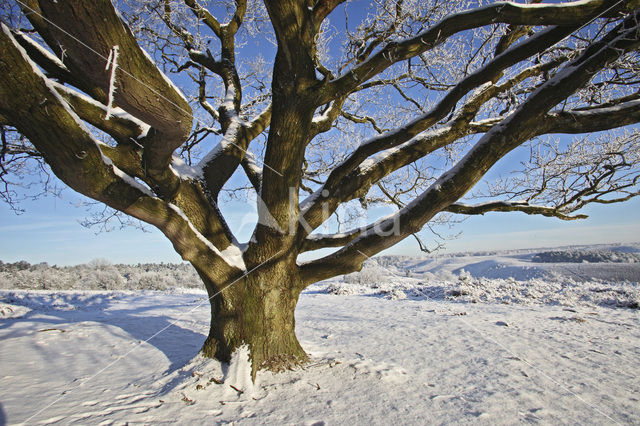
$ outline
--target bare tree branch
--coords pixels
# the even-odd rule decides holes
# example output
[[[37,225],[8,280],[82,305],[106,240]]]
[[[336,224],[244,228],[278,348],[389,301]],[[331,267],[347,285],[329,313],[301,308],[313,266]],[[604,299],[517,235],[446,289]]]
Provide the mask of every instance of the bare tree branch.
[[[327,234],[311,234],[305,239],[301,249],[302,252],[317,250],[324,248],[341,247],[350,242],[360,235],[361,231],[362,230],[356,229],[345,233]]]
[[[427,113],[403,126],[373,139],[359,147],[350,157],[334,170],[327,180],[326,186],[330,188],[369,156],[382,150],[391,148],[405,142],[419,133],[429,128],[450,113],[460,99],[471,90],[500,76],[504,69],[530,56],[543,50],[572,32],[575,27],[557,27],[548,30],[530,39],[511,48],[474,73],[469,75],[460,82],[434,107]]]
[[[313,19],[316,27],[316,31],[319,29],[321,24],[324,20],[336,7],[345,2],[345,0],[319,0],[313,7]]]
[[[462,31],[502,22],[514,25],[551,25],[570,26],[579,25],[604,12],[612,13],[623,8],[625,4],[612,0],[592,0],[558,4],[531,4],[525,5],[506,2],[499,2],[483,7],[448,16],[426,31],[411,39],[389,43],[373,56],[325,86],[317,104],[324,104],[337,97],[350,93],[361,84],[396,63],[418,55],[436,47],[452,35]]]
[[[437,213],[447,208],[461,197],[502,157],[535,134],[537,125],[543,115],[555,105],[587,83],[598,70],[607,63],[616,59],[625,52],[636,48],[640,44],[637,18],[634,14],[600,40],[587,48],[582,55],[568,64],[527,99],[516,112],[486,133],[464,157],[454,167],[444,174],[419,197],[402,209],[392,217],[373,224],[351,243],[334,253],[321,259],[302,265],[303,274],[311,281],[320,279],[327,274],[326,269],[328,263],[334,271],[351,270],[374,254],[394,244],[407,236],[416,232]]]
[[[468,215],[483,215],[489,212],[512,212],[516,211],[525,213],[531,215],[540,215],[548,217],[555,217],[564,220],[574,220],[587,218],[587,215],[580,215],[570,216],[563,213],[559,209],[550,207],[530,205],[526,202],[508,201],[495,201],[487,203],[472,205],[461,203],[453,203],[444,210],[452,213]]]
[[[140,139],[145,137],[149,129],[149,126],[119,108],[115,109],[114,113],[107,119],[108,110],[106,106],[80,93],[59,84],[53,83],[56,90],[71,106],[80,118],[101,130],[107,133],[120,143],[129,144],[134,144],[142,149],[142,142]]]
[[[185,4],[191,8],[196,17],[206,24],[220,39],[222,36],[222,27],[218,20],[205,8],[200,5],[197,1],[193,0],[184,0]]]
[[[232,128],[228,129],[226,134],[221,142],[202,161],[202,168],[207,186],[213,199],[217,199],[218,194],[224,185],[242,163],[250,143],[269,126],[272,112],[271,106],[269,106],[258,116],[250,122],[244,122],[236,117]]]

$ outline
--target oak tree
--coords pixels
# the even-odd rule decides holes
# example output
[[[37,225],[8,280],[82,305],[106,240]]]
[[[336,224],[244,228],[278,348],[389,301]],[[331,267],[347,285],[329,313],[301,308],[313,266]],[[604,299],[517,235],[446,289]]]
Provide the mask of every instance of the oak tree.
[[[239,345],[249,345],[254,373],[261,368],[276,370],[304,363],[308,358],[295,336],[294,312],[300,292],[316,281],[359,270],[366,259],[444,218],[493,212],[523,212],[568,220],[585,217],[574,212],[591,203],[614,203],[638,195],[640,96],[638,55],[640,6],[637,0],[584,0],[564,3],[385,0],[362,2],[339,0],[91,0],[17,0],[3,2],[0,38],[0,123],[2,127],[1,177],[3,199],[11,201],[11,178],[35,162],[74,190],[114,210],[160,229],[183,259],[194,265],[211,298],[211,326],[202,352],[227,362]],[[226,191],[251,190],[259,216],[250,241],[240,245],[219,209]],[[394,206],[394,214],[345,230],[345,206],[382,204]],[[486,174],[497,162],[515,149],[522,161],[500,179],[486,179]],[[310,260],[300,260],[300,254],[331,247],[332,251]],[[579,135],[573,139],[546,137],[560,134]]]

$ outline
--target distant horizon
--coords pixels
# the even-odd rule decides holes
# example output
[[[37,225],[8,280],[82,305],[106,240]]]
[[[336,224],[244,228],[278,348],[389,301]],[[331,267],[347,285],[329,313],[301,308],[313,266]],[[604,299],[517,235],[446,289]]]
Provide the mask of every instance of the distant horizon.
[[[510,254],[521,252],[544,250],[560,250],[581,249],[586,250],[590,249],[607,248],[635,246],[640,250],[640,239],[633,241],[623,241],[588,243],[567,243],[552,245],[527,246],[507,248],[489,248],[483,249],[479,248],[464,250],[452,250],[445,247],[428,253],[417,250],[413,253],[404,250],[397,253],[388,253],[394,248],[379,253],[371,258],[375,258],[384,256],[399,257],[403,256],[412,258],[425,257],[436,257],[440,255],[454,256],[466,254],[471,255],[478,255],[483,253],[502,254]],[[115,261],[104,256],[98,256],[86,261],[74,263],[62,263],[52,262],[45,259],[35,259],[23,258],[11,260],[6,260],[4,256],[0,256],[0,261],[6,264],[24,261],[32,265],[36,265],[45,263],[49,266],[68,267],[85,265],[94,261],[106,261],[111,264],[116,265],[159,264],[184,264],[189,262],[180,259],[176,260],[134,260],[126,262],[119,261]]]
[[[564,249],[570,249],[575,248],[580,249],[597,248],[601,246],[606,247],[611,247],[620,246],[624,247],[637,245],[640,251],[640,240],[633,242],[621,242],[588,244],[570,244],[558,246],[549,246],[521,248],[456,251],[446,251],[446,249],[429,253],[419,251],[415,255],[407,254],[393,254],[379,253],[373,256],[372,259],[385,256],[394,257],[401,257],[405,256],[414,258],[423,257],[436,256],[439,254],[444,254],[454,256],[462,254],[477,255],[484,253],[507,254],[528,251]],[[151,264],[188,264],[188,261],[172,262],[161,261],[153,262],[113,262],[106,258],[95,258],[87,262],[72,264],[59,265],[45,261],[29,261],[22,259],[10,262],[0,258],[0,262],[9,263],[16,263],[21,261],[25,261],[31,265],[36,265],[44,263],[50,266],[68,267],[85,265],[94,261],[100,261],[105,260],[114,265],[124,265]]]

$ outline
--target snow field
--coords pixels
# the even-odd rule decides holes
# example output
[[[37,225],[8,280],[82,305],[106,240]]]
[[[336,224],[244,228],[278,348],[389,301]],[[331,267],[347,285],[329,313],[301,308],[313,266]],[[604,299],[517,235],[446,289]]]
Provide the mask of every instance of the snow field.
[[[380,257],[366,264],[362,272],[313,285],[301,295],[296,314],[296,334],[313,361],[305,368],[278,374],[260,372],[254,384],[249,379],[250,365],[246,350],[239,351],[228,366],[197,355],[207,333],[209,309],[205,291],[173,288],[164,291],[0,290],[0,424],[166,424],[294,424],[317,425],[344,424],[503,424],[526,423],[555,424],[635,424],[640,422],[640,382],[637,374],[640,357],[640,310],[632,303],[638,301],[637,268],[631,263],[571,263],[579,269],[562,269],[570,263],[538,263],[530,261],[538,252],[483,253],[443,256],[437,259]],[[620,270],[626,281],[606,280],[592,276],[598,265],[607,270]]]

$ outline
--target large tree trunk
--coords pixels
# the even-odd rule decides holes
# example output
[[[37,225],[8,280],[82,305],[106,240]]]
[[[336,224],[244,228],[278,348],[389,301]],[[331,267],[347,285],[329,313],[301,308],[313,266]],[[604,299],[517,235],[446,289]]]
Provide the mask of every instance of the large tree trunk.
[[[252,364],[252,379],[259,369],[281,371],[304,363],[309,359],[295,336],[295,309],[299,295],[299,278],[295,268],[282,261],[270,265],[266,265],[235,282],[231,281],[223,291],[216,290],[205,278],[205,283],[210,295],[211,311],[211,321],[209,335],[202,348],[203,355],[225,362],[229,362],[234,351],[242,345],[248,345]]]

